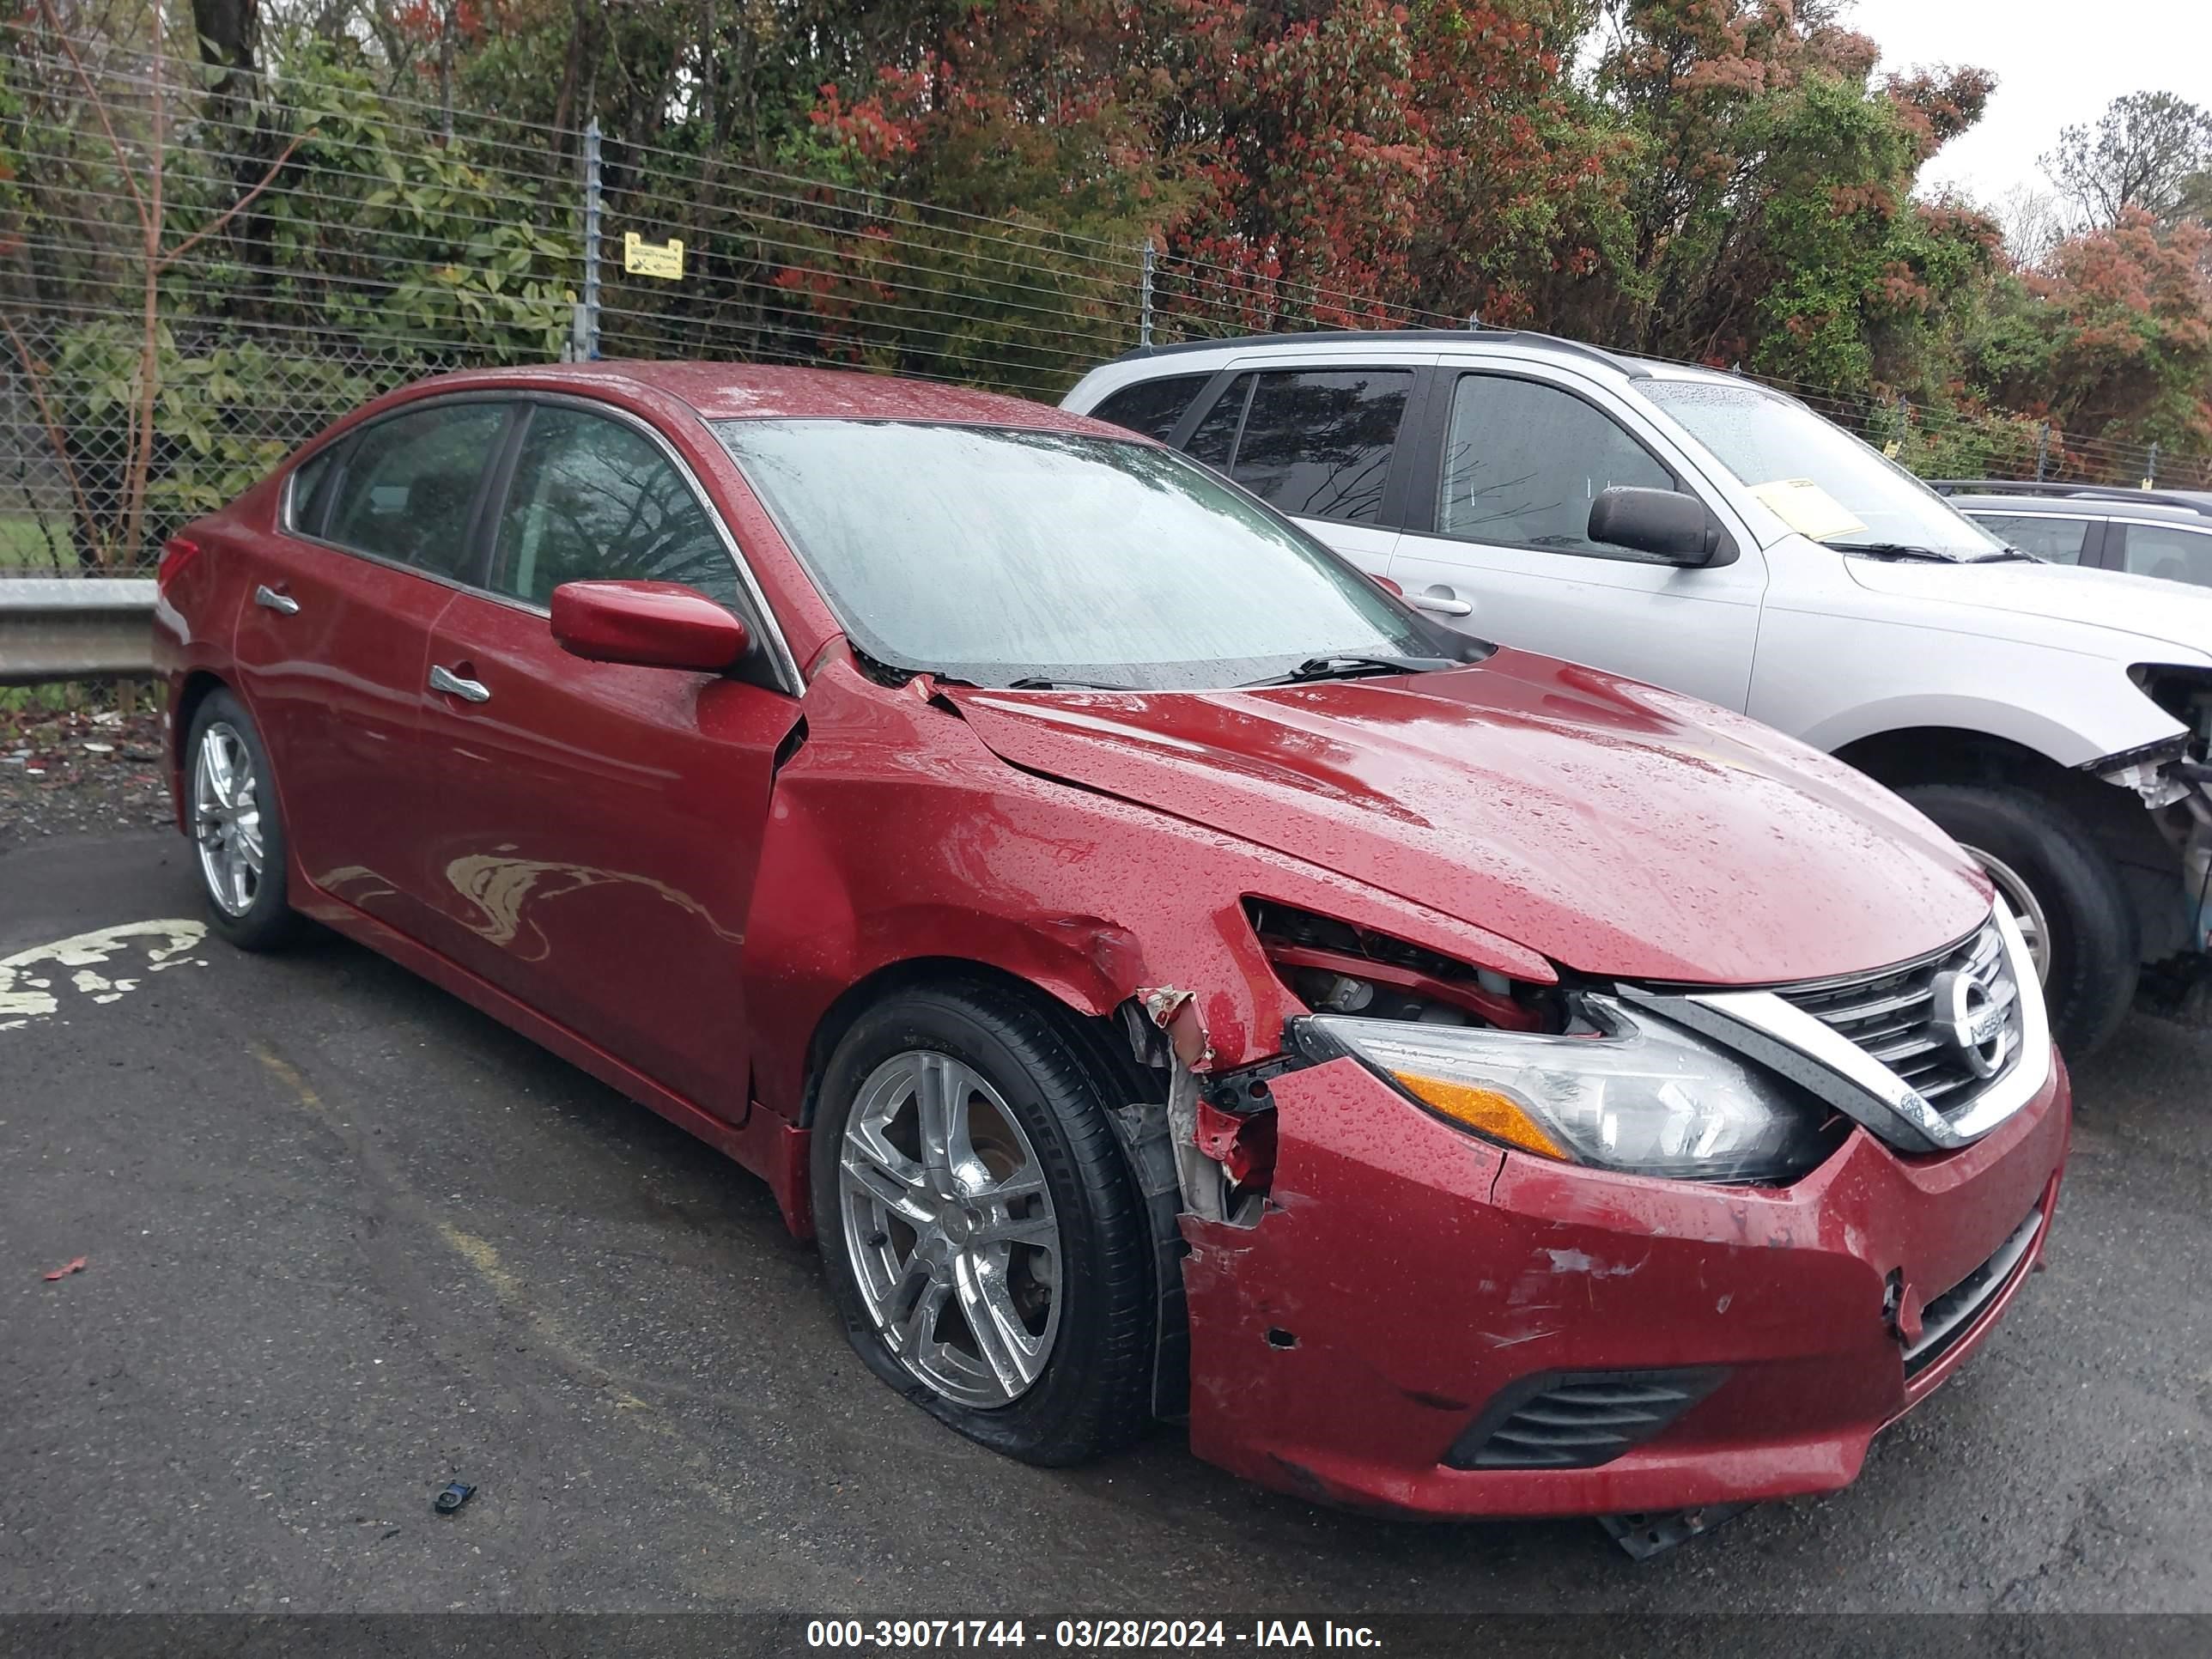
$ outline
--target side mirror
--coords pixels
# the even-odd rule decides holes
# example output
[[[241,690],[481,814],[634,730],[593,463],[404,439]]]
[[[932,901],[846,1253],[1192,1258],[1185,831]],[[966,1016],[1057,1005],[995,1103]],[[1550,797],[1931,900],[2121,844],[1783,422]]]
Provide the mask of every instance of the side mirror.
[[[1634,550],[1679,565],[1697,566],[1711,562],[1713,550],[1708,538],[1708,514],[1702,502],[1695,497],[1669,490],[1616,485],[1602,490],[1593,501],[1589,517],[1588,535],[1591,541]]]
[[[1369,580],[1394,597],[1402,599],[1405,593],[1401,584],[1388,576],[1369,573]]]
[[[688,586],[658,581],[594,580],[566,583],[556,588],[551,596],[551,630],[557,644],[574,655],[593,661],[717,672],[733,665],[747,650],[748,635],[744,623],[726,610]]]

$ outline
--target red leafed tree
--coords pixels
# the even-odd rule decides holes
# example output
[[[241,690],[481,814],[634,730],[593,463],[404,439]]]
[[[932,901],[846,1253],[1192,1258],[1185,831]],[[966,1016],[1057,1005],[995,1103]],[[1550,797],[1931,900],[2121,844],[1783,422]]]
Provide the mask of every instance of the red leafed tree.
[[[1189,91],[1215,140],[1206,196],[1170,240],[1180,252],[1350,295],[1383,295],[1401,307],[1453,318],[1476,312],[1492,320],[1528,320],[1548,285],[1595,263],[1585,230],[1617,194],[1605,174],[1610,137],[1571,119],[1561,61],[1578,21],[1570,8],[1538,0],[1468,4],[1353,0],[1334,6],[1250,5],[1230,11],[1212,39],[1218,61]],[[1319,321],[1352,321],[1366,309],[1340,299],[1317,307]]]
[[[2042,403],[2071,434],[2132,445],[2159,442],[2168,453],[2212,451],[2212,234],[2200,221],[2162,227],[2145,210],[2130,208],[2115,228],[2083,233],[2059,245],[2045,271],[2027,274],[2026,320],[2037,349],[2014,356],[2002,391],[2017,407]]]
[[[1153,236],[1164,250],[1163,305],[1207,303],[1241,325],[1402,319],[1419,311],[1526,318],[1547,283],[1586,273],[1597,263],[1580,226],[1618,191],[1606,176],[1613,140],[1571,119],[1560,65],[1580,16],[1571,0],[1496,0],[1474,5],[1389,0],[1239,3],[1237,0],[1010,0],[951,13],[933,40],[865,88],[825,87],[817,117],[883,184],[969,211],[1042,214],[1062,227]]]

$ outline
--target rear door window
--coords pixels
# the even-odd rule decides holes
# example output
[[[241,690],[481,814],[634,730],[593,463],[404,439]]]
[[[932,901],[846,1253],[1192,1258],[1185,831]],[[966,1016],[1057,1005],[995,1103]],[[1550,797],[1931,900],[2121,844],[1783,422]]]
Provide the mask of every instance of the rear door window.
[[[2129,524],[2112,526],[2124,536],[2120,568],[2130,573],[2188,582],[2202,586],[2212,586],[2212,532],[2183,526]]]
[[[337,459],[350,441],[343,439],[319,452],[295,469],[289,482],[286,518],[287,526],[296,533],[312,536],[319,533],[321,517],[327,506],[328,488],[335,477]]]
[[[1539,381],[1492,374],[1462,374],[1454,390],[1440,482],[1437,528],[1444,536],[1496,544],[1641,558],[1644,556],[1591,541],[1587,533],[1590,507],[1599,492],[1615,485],[1672,490],[1678,487],[1673,474],[1608,416],[1570,392]]]
[[[2050,562],[2076,565],[2081,564],[2094,520],[2023,514],[2001,515],[1977,513],[1969,515],[2011,546]]]
[[[1214,400],[1184,446],[1185,453],[1218,471],[1226,472],[1230,466],[1254,383],[1258,377],[1248,372],[1231,382]]]
[[[1103,420],[1162,441],[1167,441],[1195,398],[1212,377],[1210,373],[1165,377],[1139,382],[1111,394],[1090,412],[1093,418]]]
[[[453,580],[466,580],[471,565],[470,528],[481,477],[506,428],[511,410],[502,403],[476,401],[435,405],[379,422],[359,434],[337,487],[323,536],[331,542]]]

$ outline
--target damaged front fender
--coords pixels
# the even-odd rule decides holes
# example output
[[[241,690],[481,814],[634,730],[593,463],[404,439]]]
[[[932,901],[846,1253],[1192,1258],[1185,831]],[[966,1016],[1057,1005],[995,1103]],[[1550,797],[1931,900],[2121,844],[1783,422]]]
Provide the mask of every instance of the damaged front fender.
[[[1216,1193],[1224,1164],[1198,1152],[1200,1079],[1264,1061],[1279,1053],[1285,1021],[1305,1012],[1271,968],[1244,910],[1254,889],[1510,973],[1549,970],[1479,929],[1190,822],[1024,772],[993,756],[948,701],[890,694],[835,659],[816,676],[805,699],[809,739],[776,775],[742,959],[755,1103],[790,1127],[805,1128],[808,1083],[848,1018],[890,973],[983,970],[1035,987],[1084,1017],[1110,1018],[1126,1006],[1158,1037],[1158,1062],[1188,1201],[1199,1215],[1230,1214],[1237,1194]],[[1208,1138],[1216,1146],[1244,1139],[1217,1122]],[[804,1194],[782,1194],[787,1211],[805,1214]],[[1235,1156],[1248,1179],[1257,1170],[1248,1152]]]

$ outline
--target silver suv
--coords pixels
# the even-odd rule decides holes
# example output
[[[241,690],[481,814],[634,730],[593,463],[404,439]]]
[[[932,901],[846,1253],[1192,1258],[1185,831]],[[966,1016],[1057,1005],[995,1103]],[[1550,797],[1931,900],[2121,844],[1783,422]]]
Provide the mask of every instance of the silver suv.
[[[1917,479],[1794,399],[1723,372],[1637,359],[1538,334],[1488,331],[1331,332],[1202,343],[1127,356],[1091,372],[1063,403],[1171,443],[1224,471],[1415,605],[1473,634],[1618,672],[1742,712],[1844,759],[1899,790],[1980,860],[2031,937],[2062,1044],[2078,1054],[2111,1034],[2146,974],[2160,1000],[2201,1015],[2212,1002],[2212,591],[2038,561],[1968,520]]]

